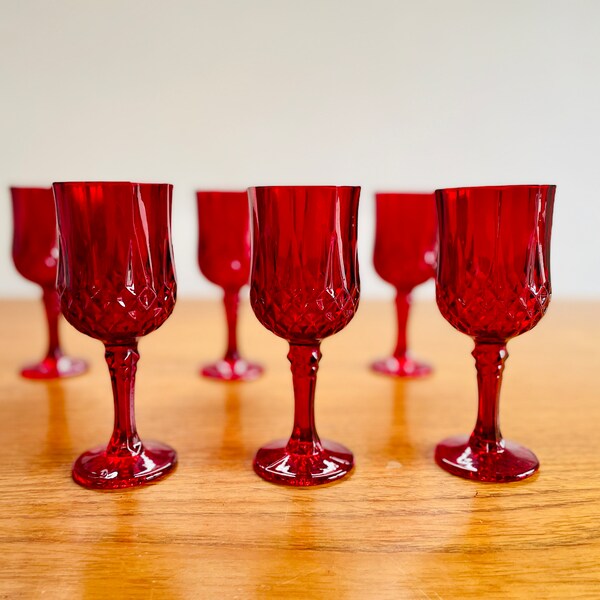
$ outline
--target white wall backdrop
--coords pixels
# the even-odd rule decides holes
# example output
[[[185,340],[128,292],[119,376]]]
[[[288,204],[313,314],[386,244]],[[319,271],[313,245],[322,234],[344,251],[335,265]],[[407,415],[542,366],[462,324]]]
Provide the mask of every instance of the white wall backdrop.
[[[558,185],[552,255],[554,296],[600,296],[600,2],[596,0],[413,0],[213,0],[0,0],[0,296],[37,295],[36,287],[20,278],[10,262],[11,224],[8,185],[45,185],[57,180],[107,180],[162,181],[174,183],[174,238],[181,296],[218,293],[197,271],[194,188],[244,188],[258,183],[363,185],[360,230],[361,269],[364,295],[386,295],[387,286],[378,280],[371,266],[374,190],[425,190],[446,186],[515,183],[554,183]]]

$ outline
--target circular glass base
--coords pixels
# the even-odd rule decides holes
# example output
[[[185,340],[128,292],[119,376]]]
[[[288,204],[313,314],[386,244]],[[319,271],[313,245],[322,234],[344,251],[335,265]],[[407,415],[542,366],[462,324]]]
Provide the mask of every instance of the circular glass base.
[[[77,376],[86,372],[88,368],[87,364],[84,360],[65,356],[61,356],[59,359],[51,358],[46,358],[39,363],[32,365],[28,365],[21,370],[21,376],[28,379],[39,380],[46,380],[71,377]]]
[[[77,459],[73,467],[72,475],[75,482],[87,488],[111,490],[126,488],[142,485],[155,481],[169,474],[177,464],[177,455],[174,449],[164,444],[152,441],[144,443],[140,452],[136,454],[118,456],[114,455],[108,455],[106,447],[99,447],[86,452]]]
[[[277,440],[260,448],[255,456],[253,466],[256,473],[264,479],[270,482],[290,486],[307,487],[330,483],[338,480],[350,473],[354,465],[354,458],[352,452],[344,446],[335,442],[324,440],[317,445],[296,443],[299,452],[289,451],[293,443],[286,440]]]
[[[432,374],[432,367],[425,363],[421,363],[410,358],[406,357],[402,358],[390,357],[389,358],[378,360],[371,364],[371,369],[378,373],[390,376],[406,378],[419,378]]]
[[[465,478],[485,482],[510,482],[522,480],[534,474],[539,469],[539,462],[536,456],[530,450],[516,443],[504,440],[504,450],[495,452],[489,452],[482,450],[475,450],[470,444],[470,436],[457,436],[446,439],[437,445],[435,452],[435,460],[439,466],[450,473]]]
[[[249,362],[243,359],[227,360],[223,359],[202,368],[201,373],[204,377],[224,381],[251,381],[255,380],[263,374],[263,367],[257,364]]]

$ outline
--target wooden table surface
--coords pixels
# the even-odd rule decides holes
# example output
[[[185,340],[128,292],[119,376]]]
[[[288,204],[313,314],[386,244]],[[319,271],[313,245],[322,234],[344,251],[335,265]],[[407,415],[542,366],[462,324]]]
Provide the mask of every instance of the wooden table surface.
[[[181,301],[163,328],[142,341],[137,387],[137,416],[141,437],[161,439],[178,449],[180,464],[174,474],[157,484],[122,492],[93,492],[77,486],[70,478],[70,465],[79,452],[109,439],[112,423],[111,390],[101,344],[63,326],[65,349],[90,360],[92,372],[79,378],[46,384],[20,380],[17,367],[43,352],[42,305],[32,301],[0,301],[0,598],[78,599],[297,598],[367,599],[372,598],[600,598],[600,317],[600,303],[555,301],[539,327],[510,343],[501,404],[502,433],[534,449],[543,465],[538,475],[517,484],[479,484],[454,477],[437,468],[432,459],[435,443],[447,435],[471,431],[476,412],[476,383],[470,340],[452,329],[429,302],[415,305],[411,327],[414,352],[435,364],[436,374],[424,381],[395,381],[369,373],[368,362],[391,349],[394,330],[392,303],[364,302],[349,328],[324,343],[317,389],[317,422],[320,434],[344,443],[354,451],[357,467],[349,479],[318,489],[288,489],[263,482],[251,470],[252,457],[259,444],[290,433],[293,394],[285,343],[262,328],[245,305],[240,325],[242,350],[269,368],[260,382],[227,385],[200,379],[197,365],[218,356],[224,343],[223,322],[219,302]]]

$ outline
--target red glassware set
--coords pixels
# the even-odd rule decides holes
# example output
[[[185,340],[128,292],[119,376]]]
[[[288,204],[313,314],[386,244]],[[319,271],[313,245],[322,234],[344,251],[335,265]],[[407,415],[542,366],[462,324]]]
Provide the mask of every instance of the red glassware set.
[[[13,239],[12,254],[15,267],[23,277],[41,286],[43,291],[43,299],[48,329],[48,350],[45,357],[38,363],[24,367],[21,372],[22,376],[29,379],[50,379],[77,375],[86,371],[87,365],[83,360],[70,358],[64,355],[60,345],[58,324],[60,315],[60,299],[56,287],[58,256],[55,209],[53,193],[51,188],[11,188],[13,215]]]
[[[397,377],[423,377],[432,369],[408,354],[406,330],[411,291],[435,274],[437,307],[452,326],[473,338],[479,390],[479,411],[473,434],[446,439],[436,447],[435,460],[446,472],[485,482],[517,481],[533,474],[540,464],[532,451],[502,438],[498,423],[498,402],[508,340],[534,327],[547,310],[551,294],[549,256],[555,185],[512,186],[442,189],[433,194],[376,194],[375,268],[380,276],[395,287],[399,337],[392,356],[371,365],[374,372]],[[49,327],[49,352],[41,363],[22,370],[23,377],[38,379],[76,375],[85,371],[85,362],[64,356],[57,341],[59,310],[76,329],[103,342],[113,388],[115,408],[114,430],[108,445],[85,452],[74,464],[73,479],[88,488],[113,489],[132,487],[161,478],[176,466],[176,451],[160,442],[142,442],[135,427],[134,390],[139,338],[157,329],[171,314],[177,296],[171,237],[172,185],[119,182],[55,183],[52,189],[13,188],[14,230],[13,259],[20,274],[42,286]],[[240,289],[250,281],[250,304],[259,321],[269,330],[288,341],[295,402],[291,439],[272,442],[259,449],[253,462],[256,473],[270,482],[306,487],[340,480],[353,469],[353,453],[339,443],[319,439],[315,426],[314,401],[321,340],[342,330],[354,316],[360,299],[357,245],[358,187],[310,186],[253,187],[246,192],[197,192],[200,237],[197,260],[205,277],[223,289],[228,330],[227,347],[224,358],[201,369],[204,376],[224,381],[249,381],[261,375],[263,368],[240,357],[235,336]]]

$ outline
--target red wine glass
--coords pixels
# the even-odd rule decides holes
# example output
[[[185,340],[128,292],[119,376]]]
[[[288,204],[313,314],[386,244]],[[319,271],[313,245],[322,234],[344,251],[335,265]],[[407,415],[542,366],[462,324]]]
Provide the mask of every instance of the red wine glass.
[[[538,459],[529,449],[503,438],[499,427],[498,412],[501,381],[507,354],[506,345],[508,340],[533,328],[545,314],[551,297],[550,266],[550,244],[555,185],[523,185],[515,186],[445,189],[436,191],[440,241],[436,288],[437,303],[442,315],[458,330],[472,337],[475,343],[473,354],[477,371],[479,398],[479,409],[475,428],[471,436],[457,436],[445,440],[436,447],[435,460],[442,468],[455,475],[485,482],[511,482],[531,476],[539,467]]]
[[[59,229],[59,263],[58,284],[63,313],[68,321],[81,332],[103,342],[113,388],[115,415],[113,434],[108,444],[86,452],[79,457],[73,466],[73,477],[76,482],[87,488],[114,489],[136,486],[158,479],[169,473],[176,465],[176,452],[160,442],[141,441],[136,428],[134,412],[134,385],[138,359],[138,338],[159,328],[172,312],[176,296],[176,282],[173,261],[170,225],[172,186],[167,184],[142,184],[123,182],[54,183]]]
[[[419,378],[431,373],[431,366],[413,359],[408,351],[407,336],[407,324],[412,293],[413,288],[434,276],[437,240],[437,221],[434,194],[412,193],[377,193],[376,198],[376,230],[374,256],[374,268],[381,277],[396,288],[397,340],[392,356],[372,363],[372,369],[376,372],[391,376]]]
[[[227,346],[224,358],[203,367],[201,372],[205,377],[226,381],[251,381],[259,377],[264,370],[261,366],[243,359],[238,351],[237,336],[237,321],[240,289],[248,284],[250,271],[250,252],[249,207],[247,192],[197,191],[197,200],[199,227],[198,262],[201,271],[207,279],[224,290],[224,304],[228,330]]]
[[[253,256],[250,297],[252,307],[259,321],[269,330],[288,341],[295,401],[294,425],[290,439],[272,442],[259,449],[254,460],[254,469],[259,476],[271,482],[294,486],[312,486],[339,480],[353,469],[353,454],[341,444],[320,439],[315,428],[314,399],[321,340],[342,330],[354,316],[359,300],[359,278],[356,246],[357,234],[357,215],[360,187],[258,187],[249,189],[252,212]]]
[[[59,335],[60,301],[56,289],[57,264],[58,254],[55,206],[52,188],[32,188],[12,187],[11,190],[13,214],[13,240],[12,251],[13,261],[19,273],[27,279],[41,286],[43,291],[43,299],[48,329],[48,347],[46,355],[39,363],[26,366],[21,371],[22,376],[29,379],[44,380],[68,377],[82,374],[88,369],[84,360],[65,356],[60,346]]]

